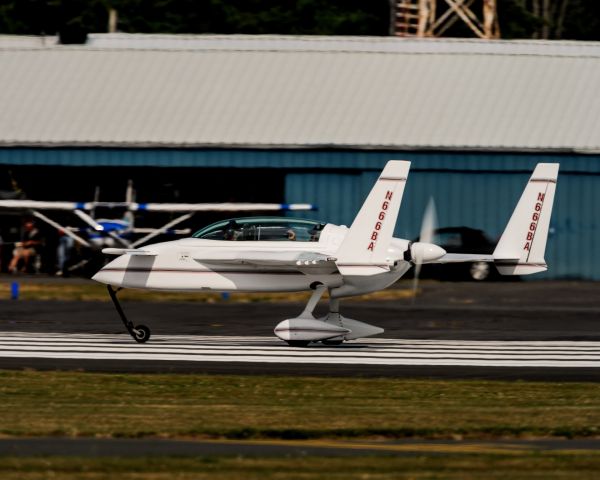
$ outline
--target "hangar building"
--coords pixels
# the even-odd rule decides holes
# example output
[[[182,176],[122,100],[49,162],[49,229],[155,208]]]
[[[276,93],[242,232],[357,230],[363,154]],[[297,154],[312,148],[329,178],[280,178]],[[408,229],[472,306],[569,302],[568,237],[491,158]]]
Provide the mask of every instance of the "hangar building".
[[[551,269],[543,277],[600,279],[598,239],[600,184],[600,43],[337,37],[104,35],[91,35],[86,46],[63,46],[48,38],[0,37],[0,183],[10,173],[34,199],[89,200],[94,184],[101,184],[105,196],[123,196],[125,178],[133,178],[143,201],[254,201],[313,202],[320,208],[308,216],[349,225],[382,166],[390,159],[407,159],[413,161],[396,233],[406,238],[416,237],[426,202],[431,195],[436,199],[440,227],[466,225],[486,231],[492,238],[500,235],[536,162],[561,162],[561,169],[546,259]]]

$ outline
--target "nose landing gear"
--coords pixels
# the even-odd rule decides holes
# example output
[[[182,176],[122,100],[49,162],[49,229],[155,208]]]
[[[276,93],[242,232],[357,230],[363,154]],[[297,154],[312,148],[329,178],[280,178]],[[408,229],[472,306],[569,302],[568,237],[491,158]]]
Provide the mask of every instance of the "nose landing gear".
[[[139,325],[134,325],[126,316],[122,308],[118,299],[117,294],[120,289],[114,290],[111,285],[107,285],[107,289],[110,297],[125,327],[134,340],[138,343],[144,343],[148,341],[151,335],[151,330],[146,326],[141,324]]]

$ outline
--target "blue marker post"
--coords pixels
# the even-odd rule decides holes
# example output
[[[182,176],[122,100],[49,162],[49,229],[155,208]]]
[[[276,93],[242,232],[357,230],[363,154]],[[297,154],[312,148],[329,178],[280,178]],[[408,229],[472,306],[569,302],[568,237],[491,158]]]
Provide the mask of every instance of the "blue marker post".
[[[228,292],[222,292],[221,295],[222,300],[224,301],[228,301],[230,298],[230,293]]]
[[[13,281],[11,284],[11,299],[14,300],[18,300],[19,296],[19,284],[17,281]]]

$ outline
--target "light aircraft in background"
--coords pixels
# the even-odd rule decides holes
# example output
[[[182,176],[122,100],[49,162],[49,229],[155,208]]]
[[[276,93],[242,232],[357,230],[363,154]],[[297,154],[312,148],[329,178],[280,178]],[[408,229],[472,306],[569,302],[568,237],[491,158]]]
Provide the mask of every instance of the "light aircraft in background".
[[[192,237],[147,246],[140,249],[108,248],[103,253],[119,256],[96,273],[94,280],[107,284],[109,293],[122,320],[132,337],[139,343],[146,342],[150,336],[149,327],[142,325],[134,325],[123,312],[113,287],[179,291],[215,291],[274,292],[313,291],[304,311],[297,317],[284,320],[275,327],[274,334],[292,346],[306,346],[311,342],[334,344],[382,333],[382,328],[342,316],[339,308],[340,298],[370,293],[388,287],[414,266],[416,279],[422,264],[468,262],[480,261],[494,263],[501,275],[524,275],[545,271],[547,267],[544,256],[558,173],[559,165],[538,163],[493,253],[489,254],[453,254],[432,243],[434,228],[433,213],[426,213],[418,242],[392,237],[410,167],[409,161],[388,161],[350,228],[343,226],[289,218],[247,218],[221,221],[196,232]],[[329,312],[322,318],[315,318],[313,311],[325,290],[329,290]]]
[[[189,219],[197,212],[220,211],[221,212],[315,210],[315,206],[308,204],[243,203],[135,203],[132,182],[129,180],[124,202],[113,202],[99,201],[99,191],[97,187],[93,202],[43,201],[20,199],[0,200],[0,209],[23,211],[46,223],[67,235],[82,246],[97,250],[104,248],[117,246],[134,248],[147,242],[158,235],[165,234],[185,235],[190,233],[189,229],[173,230],[175,226]],[[141,228],[134,226],[134,212],[163,212],[180,213],[182,214],[159,228]],[[61,211],[70,211],[86,224],[87,228],[76,228],[62,225],[40,212],[40,210]],[[124,211],[123,218],[95,218],[96,209],[108,209]],[[133,235],[146,234],[134,240]],[[77,235],[84,231],[84,236]]]

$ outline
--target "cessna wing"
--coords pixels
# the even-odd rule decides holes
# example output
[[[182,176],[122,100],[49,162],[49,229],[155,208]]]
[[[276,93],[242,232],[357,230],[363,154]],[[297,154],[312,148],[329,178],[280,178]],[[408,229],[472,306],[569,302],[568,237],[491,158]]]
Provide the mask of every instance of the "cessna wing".
[[[78,210],[92,210],[93,208],[94,202],[87,202],[83,203],[77,202],[51,201],[21,200],[0,200],[0,208],[20,210],[34,209],[37,210],[65,210],[69,211]]]
[[[291,211],[316,210],[315,205],[309,204],[300,204],[256,203],[243,203],[228,202],[224,203],[133,203],[128,206],[130,211],[185,212],[218,211],[228,211],[232,212],[239,211]]]
[[[125,202],[102,202],[98,201],[86,202],[48,201],[26,200],[0,200],[0,208],[12,209],[59,210],[73,211],[78,210],[84,210],[88,211],[98,208],[125,209],[129,211],[183,212],[220,211],[291,211],[316,210],[315,206],[311,204],[248,203],[225,202],[221,203],[147,203]]]

